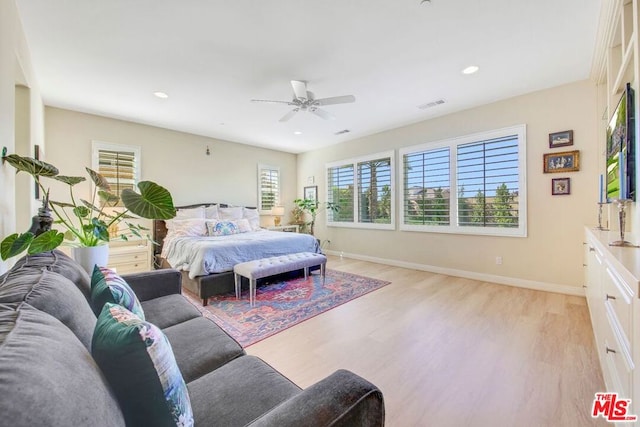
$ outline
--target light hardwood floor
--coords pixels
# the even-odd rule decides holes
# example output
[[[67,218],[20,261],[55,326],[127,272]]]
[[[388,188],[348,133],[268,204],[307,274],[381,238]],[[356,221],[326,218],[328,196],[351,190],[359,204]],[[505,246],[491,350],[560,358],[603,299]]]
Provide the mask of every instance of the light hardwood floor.
[[[605,390],[594,344],[588,309],[584,298],[523,289],[337,257],[329,257],[328,268],[390,281],[390,285],[306,321],[247,348],[247,352],[262,358],[304,389],[339,368],[349,369],[377,385],[384,394],[387,426],[569,426],[609,425],[601,419],[592,420],[590,411],[595,392]]]

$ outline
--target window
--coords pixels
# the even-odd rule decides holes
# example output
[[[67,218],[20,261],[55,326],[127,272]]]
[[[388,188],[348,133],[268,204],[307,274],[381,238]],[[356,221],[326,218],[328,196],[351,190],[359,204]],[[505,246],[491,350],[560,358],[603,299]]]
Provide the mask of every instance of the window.
[[[403,180],[402,221],[400,226],[401,230],[516,236],[526,236],[526,192],[525,125],[513,127],[399,150],[403,160]]]
[[[327,165],[327,201],[334,204],[337,208],[335,212],[328,210],[328,226],[340,226],[393,229],[395,224],[394,181],[394,156],[392,151],[362,158],[337,162]]]
[[[120,195],[123,189],[131,189],[135,191],[137,183],[140,181],[140,164],[141,150],[139,146],[132,146],[92,141],[92,148],[93,157],[92,162],[92,168],[103,176],[110,183],[112,194]],[[118,206],[122,206],[120,201]]]
[[[265,165],[258,165],[258,209],[263,213],[270,213],[272,209],[280,204],[280,172],[279,168]]]

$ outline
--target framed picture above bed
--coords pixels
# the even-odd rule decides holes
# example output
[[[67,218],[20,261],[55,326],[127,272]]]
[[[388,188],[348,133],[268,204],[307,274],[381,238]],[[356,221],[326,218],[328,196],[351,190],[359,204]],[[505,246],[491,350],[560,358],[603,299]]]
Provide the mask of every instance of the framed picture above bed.
[[[317,196],[317,186],[307,186],[305,187],[304,188],[304,199],[314,200],[317,204],[318,201]]]

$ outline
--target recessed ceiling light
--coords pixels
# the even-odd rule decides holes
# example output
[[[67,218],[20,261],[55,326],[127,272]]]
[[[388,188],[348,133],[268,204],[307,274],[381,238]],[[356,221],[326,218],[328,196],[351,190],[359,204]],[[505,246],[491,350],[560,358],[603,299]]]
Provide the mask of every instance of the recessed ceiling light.
[[[303,133],[300,131],[294,131],[293,133],[296,135],[300,135]]]
[[[162,99],[166,99],[170,96],[164,92],[159,91],[152,93],[157,97]]]
[[[476,73],[479,69],[479,67],[474,65],[470,66],[469,66],[462,70],[462,73],[465,74],[472,74]]]

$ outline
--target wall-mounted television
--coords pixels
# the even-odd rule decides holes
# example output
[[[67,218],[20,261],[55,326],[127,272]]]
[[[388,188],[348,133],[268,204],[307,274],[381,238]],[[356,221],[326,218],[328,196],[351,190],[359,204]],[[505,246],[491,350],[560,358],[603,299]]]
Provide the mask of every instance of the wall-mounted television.
[[[611,116],[607,129],[607,149],[606,153],[607,169],[606,194],[608,203],[616,199],[631,199],[635,201],[636,182],[635,177],[635,138],[634,95],[631,85],[627,83],[620,99]]]

